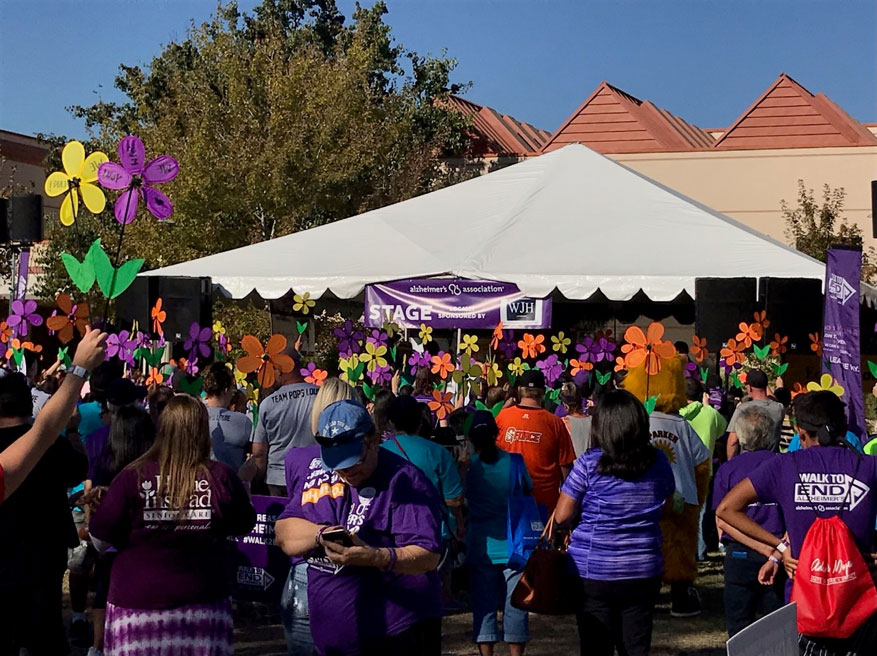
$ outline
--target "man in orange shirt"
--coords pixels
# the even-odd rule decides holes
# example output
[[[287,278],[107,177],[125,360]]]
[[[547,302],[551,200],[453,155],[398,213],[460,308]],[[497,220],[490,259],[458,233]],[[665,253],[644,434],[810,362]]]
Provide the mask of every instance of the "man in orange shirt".
[[[524,460],[533,483],[533,495],[537,503],[546,506],[549,514],[553,511],[559,498],[559,489],[562,482],[569,473],[576,458],[569,433],[563,421],[542,407],[546,384],[544,374],[536,368],[524,372],[518,379],[519,404],[502,410],[496,419],[499,429],[497,445],[506,451],[521,454]]]

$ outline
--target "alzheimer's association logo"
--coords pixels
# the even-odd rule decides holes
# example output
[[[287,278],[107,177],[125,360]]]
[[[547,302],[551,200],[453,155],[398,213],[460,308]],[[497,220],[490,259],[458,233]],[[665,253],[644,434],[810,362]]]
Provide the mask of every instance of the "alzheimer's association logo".
[[[829,296],[840,304],[845,305],[856,293],[852,286],[841,276],[836,274],[831,274],[829,281]]]

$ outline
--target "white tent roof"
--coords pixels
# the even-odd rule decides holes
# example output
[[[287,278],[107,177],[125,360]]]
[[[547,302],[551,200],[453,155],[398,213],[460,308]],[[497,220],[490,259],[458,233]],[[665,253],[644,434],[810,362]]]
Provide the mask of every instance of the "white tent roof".
[[[628,300],[641,289],[653,300],[666,302],[685,290],[693,297],[696,277],[772,277],[824,279],[824,264],[583,146],[575,144],[462,183],[334,223],[230,251],[147,272],[141,275],[208,276],[233,297],[243,297],[255,289],[263,298],[277,298],[292,290],[318,297],[328,289],[342,299],[357,296],[366,284],[412,277],[450,275],[515,283],[530,296],[545,296],[556,288],[569,299],[586,299],[599,289],[611,300]]]

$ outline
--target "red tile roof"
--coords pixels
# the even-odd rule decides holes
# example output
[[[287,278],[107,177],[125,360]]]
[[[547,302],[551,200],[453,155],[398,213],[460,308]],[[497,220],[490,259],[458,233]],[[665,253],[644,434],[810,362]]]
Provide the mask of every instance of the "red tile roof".
[[[714,142],[713,137],[707,132],[690,124],[666,110],[659,108],[649,101],[643,101],[611,85],[604,81],[550,138],[543,148],[543,152],[549,152],[570,143],[582,143],[602,153],[622,153],[680,151],[711,147]]]
[[[863,125],[848,115],[837,105],[822,93],[814,95],[784,72],[723,134],[713,146],[717,149],[758,149],[877,145],[877,137]]]
[[[457,96],[450,96],[450,105],[471,118],[473,136],[472,154],[489,157],[502,155],[521,156],[537,154],[550,136],[547,131],[538,129],[527,123],[523,123],[508,115],[504,115],[489,107],[483,106]]]

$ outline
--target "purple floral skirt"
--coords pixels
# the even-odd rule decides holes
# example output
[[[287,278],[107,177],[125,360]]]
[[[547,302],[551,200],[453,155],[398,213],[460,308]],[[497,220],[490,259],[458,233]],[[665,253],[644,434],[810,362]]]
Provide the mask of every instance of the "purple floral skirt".
[[[231,656],[233,652],[233,620],[231,602],[228,598],[216,602],[195,604],[164,610],[148,610],[128,609],[107,603],[104,654],[108,656]]]

